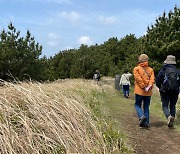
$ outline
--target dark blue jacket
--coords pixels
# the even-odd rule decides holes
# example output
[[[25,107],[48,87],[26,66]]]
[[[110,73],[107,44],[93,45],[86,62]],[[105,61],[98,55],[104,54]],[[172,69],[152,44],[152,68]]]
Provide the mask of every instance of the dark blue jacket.
[[[166,67],[167,68],[173,67],[176,68],[176,65],[166,64],[164,64],[158,74],[156,78],[156,86],[159,88],[160,92],[165,92],[162,85],[164,80],[165,74]],[[180,72],[178,69],[178,74],[180,78]]]

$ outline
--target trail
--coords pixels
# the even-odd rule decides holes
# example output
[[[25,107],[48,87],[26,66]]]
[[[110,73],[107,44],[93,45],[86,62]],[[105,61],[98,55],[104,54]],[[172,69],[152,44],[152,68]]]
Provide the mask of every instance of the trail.
[[[124,128],[128,134],[128,137],[130,142],[133,146],[136,154],[168,154],[170,153],[173,154],[179,154],[180,152],[180,134],[175,130],[177,129],[169,129],[166,124],[165,122],[160,121],[152,115],[150,117],[151,123],[149,128],[148,129],[142,128],[139,127],[136,113],[132,112],[134,113],[124,113],[123,116],[120,116],[120,120],[122,123]],[[131,104],[131,106],[129,106],[130,110],[132,109],[133,111],[134,107],[135,106]]]
[[[150,126],[147,130],[147,128],[141,128],[139,127],[139,123],[136,112],[134,108],[134,94],[131,94],[131,95],[130,99],[123,98],[121,99],[125,101],[119,102],[113,102],[113,105],[109,105],[110,109],[112,113],[112,118],[121,124],[120,129],[124,128],[122,129],[126,132],[129,142],[131,143],[128,143],[134,147],[131,147],[135,150],[134,153],[139,154],[180,154],[180,133],[174,128],[172,129],[168,128],[166,122],[158,119],[155,115],[150,114]],[[155,89],[155,93],[159,90]]]

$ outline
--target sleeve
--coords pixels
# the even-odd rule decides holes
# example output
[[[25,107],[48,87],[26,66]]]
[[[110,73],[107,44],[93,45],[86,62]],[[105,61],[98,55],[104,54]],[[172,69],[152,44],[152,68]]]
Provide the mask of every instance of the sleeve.
[[[177,69],[178,73],[179,78],[180,76],[180,69]]]
[[[129,78],[133,75],[130,73],[126,74],[128,75],[128,79]]]
[[[121,87],[122,83],[122,76],[123,76],[122,74],[120,80],[119,84]]]
[[[133,71],[133,76],[134,74],[135,81],[140,87],[140,88],[144,89],[145,87],[144,81],[143,80],[139,72],[139,71],[138,67],[135,67]]]
[[[178,68],[178,84],[180,88],[180,70]]]
[[[151,73],[150,80],[149,81],[149,85],[152,85],[152,87],[155,81],[155,79],[154,70],[152,68]]]
[[[162,83],[164,79],[164,76],[163,69],[161,69],[156,77],[156,86],[159,88],[161,88]]]

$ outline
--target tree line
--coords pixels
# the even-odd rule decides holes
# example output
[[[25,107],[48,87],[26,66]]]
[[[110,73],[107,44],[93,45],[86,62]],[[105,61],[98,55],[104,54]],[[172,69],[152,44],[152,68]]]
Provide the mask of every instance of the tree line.
[[[4,80],[20,80],[51,81],[59,79],[72,78],[84,78],[88,79],[92,77],[96,69],[98,69],[102,76],[111,76],[113,77],[117,74],[121,74],[127,67],[131,72],[135,65],[136,65],[138,56],[142,53],[146,53],[150,58],[149,65],[154,68],[156,74],[158,72],[167,55],[171,54],[177,57],[177,66],[180,67],[180,7],[175,6],[173,10],[167,13],[165,12],[155,20],[154,25],[147,26],[147,30],[146,34],[138,38],[133,34],[129,34],[119,40],[115,37],[110,38],[102,44],[96,44],[91,46],[83,45],[83,44],[77,49],[73,49],[61,51],[54,56],[49,58],[46,57],[40,58],[42,51],[42,46],[36,42],[34,38],[28,30],[25,37],[21,37],[19,31],[10,23],[7,30],[2,30],[0,34],[0,78]]]

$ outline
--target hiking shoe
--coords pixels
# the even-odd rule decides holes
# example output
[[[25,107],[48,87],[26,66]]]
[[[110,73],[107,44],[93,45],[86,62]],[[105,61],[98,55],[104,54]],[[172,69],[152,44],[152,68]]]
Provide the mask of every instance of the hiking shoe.
[[[149,123],[145,123],[143,127],[148,128],[149,128]]]
[[[124,96],[127,98],[129,98],[129,95],[127,94]]]
[[[168,122],[167,123],[168,127],[173,127],[174,119],[174,117],[173,116],[169,116],[168,118]]]
[[[140,127],[144,127],[145,125],[145,123],[147,119],[145,116],[142,116],[139,121],[139,125]]]

